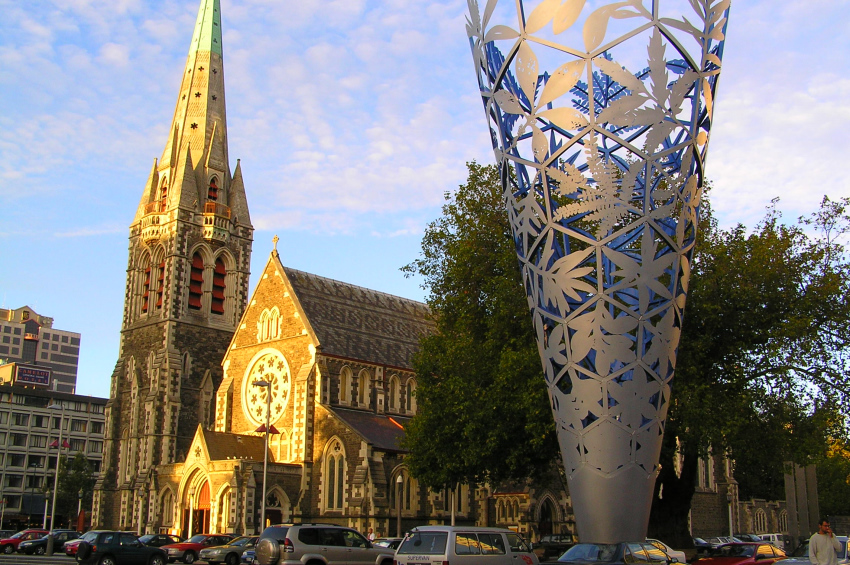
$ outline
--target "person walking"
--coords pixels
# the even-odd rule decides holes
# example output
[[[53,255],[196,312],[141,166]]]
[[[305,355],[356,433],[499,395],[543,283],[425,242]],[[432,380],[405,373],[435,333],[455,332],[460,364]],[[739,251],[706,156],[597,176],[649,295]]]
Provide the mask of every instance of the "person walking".
[[[837,552],[841,550],[841,546],[831,529],[828,519],[821,518],[818,524],[819,529],[818,532],[812,535],[809,542],[809,559],[813,565],[837,565]]]

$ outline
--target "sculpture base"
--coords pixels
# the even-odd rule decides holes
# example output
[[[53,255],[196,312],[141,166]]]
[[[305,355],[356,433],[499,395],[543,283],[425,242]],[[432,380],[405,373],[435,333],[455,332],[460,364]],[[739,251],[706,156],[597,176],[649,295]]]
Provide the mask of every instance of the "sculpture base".
[[[568,480],[569,488],[574,514],[583,518],[577,521],[579,542],[608,543],[643,541],[646,536],[656,476],[647,477],[646,472],[637,467],[625,469],[611,476],[601,476],[597,471],[584,467],[576,470]]]

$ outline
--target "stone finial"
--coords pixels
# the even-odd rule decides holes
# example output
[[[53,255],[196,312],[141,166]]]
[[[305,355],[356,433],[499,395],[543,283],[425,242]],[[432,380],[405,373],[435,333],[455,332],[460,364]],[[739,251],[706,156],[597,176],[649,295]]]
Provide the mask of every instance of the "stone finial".
[[[273,243],[273,251],[276,252],[277,252],[277,244],[279,240],[279,238],[276,234],[272,239]]]

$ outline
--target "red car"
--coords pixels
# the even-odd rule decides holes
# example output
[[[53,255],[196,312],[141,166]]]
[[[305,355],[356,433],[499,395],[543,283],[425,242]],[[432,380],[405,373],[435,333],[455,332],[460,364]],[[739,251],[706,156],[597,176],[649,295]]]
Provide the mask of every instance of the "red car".
[[[786,558],[786,554],[781,550],[767,543],[728,543],[720,546],[712,550],[711,556],[697,560],[700,565],[756,565],[769,565],[775,562]]]
[[[9,538],[0,540],[0,551],[6,554],[10,554],[15,553],[20,543],[29,540],[39,539],[49,534],[48,530],[40,529],[28,529],[17,533]]]
[[[214,546],[225,545],[235,537],[233,535],[225,534],[198,534],[185,541],[180,543],[165,545],[160,548],[167,552],[169,563],[180,560],[188,564],[192,563],[197,559],[201,549]]]
[[[103,530],[94,530],[84,533],[83,536],[77,539],[67,542],[64,547],[64,551],[67,556],[75,557],[80,543],[84,541],[91,543],[96,538],[98,533]]]

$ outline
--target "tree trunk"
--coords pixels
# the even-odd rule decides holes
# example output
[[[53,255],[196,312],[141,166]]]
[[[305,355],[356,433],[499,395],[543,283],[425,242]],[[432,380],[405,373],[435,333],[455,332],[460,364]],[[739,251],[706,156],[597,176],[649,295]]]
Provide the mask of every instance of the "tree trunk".
[[[697,473],[698,455],[687,450],[679,455],[682,462],[681,473],[678,477],[674,457],[676,452],[675,437],[670,433],[664,438],[665,446],[661,455],[661,470],[657,479],[649,523],[649,537],[659,539],[676,549],[688,550],[694,547],[689,526],[689,513],[694,492]]]

